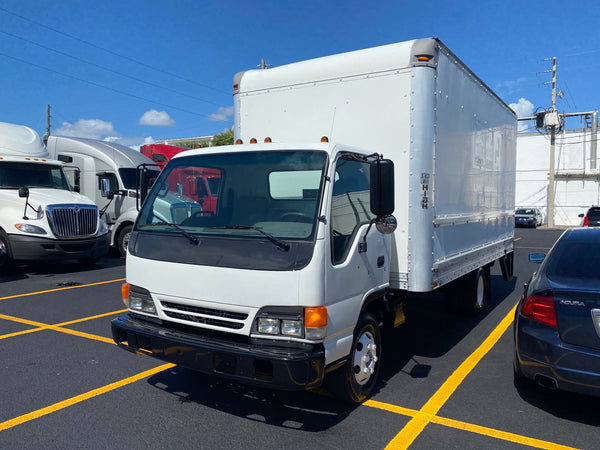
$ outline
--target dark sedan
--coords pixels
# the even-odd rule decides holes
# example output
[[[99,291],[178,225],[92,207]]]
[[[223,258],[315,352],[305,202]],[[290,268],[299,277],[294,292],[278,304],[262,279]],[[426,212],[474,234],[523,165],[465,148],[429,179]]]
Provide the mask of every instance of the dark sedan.
[[[530,254],[530,260],[543,263],[525,286],[524,293],[517,307],[514,326],[515,350],[514,369],[516,379],[530,379],[545,387],[600,396],[600,228],[578,228],[565,231],[547,255],[541,254]]]
[[[535,208],[520,208],[515,211],[515,226],[520,227],[537,227],[543,225],[543,218],[542,214],[539,209]]]

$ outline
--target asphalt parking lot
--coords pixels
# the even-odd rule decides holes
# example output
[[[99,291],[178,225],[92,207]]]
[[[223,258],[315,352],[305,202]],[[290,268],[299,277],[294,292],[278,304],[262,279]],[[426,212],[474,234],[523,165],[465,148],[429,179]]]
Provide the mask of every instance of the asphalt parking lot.
[[[524,284],[537,266],[526,259],[529,252],[548,250],[561,231],[544,229],[516,229],[515,281],[503,283],[498,266],[492,269],[492,298],[481,317],[465,318],[447,308],[443,296],[432,296],[407,309],[408,323],[394,333],[393,342],[386,342],[382,374],[376,394],[362,406],[351,407],[331,399],[326,393],[312,394],[263,390],[228,382],[121,350],[111,341],[110,320],[124,312],[119,290],[125,275],[124,259],[108,256],[91,269],[80,269],[77,265],[23,266],[0,276],[0,381],[2,388],[2,406],[0,410],[0,448],[83,448],[96,449],[145,448],[245,448],[357,448],[364,449],[403,448],[419,449],[598,448],[600,437],[599,399],[514,384],[512,373],[512,314]]]

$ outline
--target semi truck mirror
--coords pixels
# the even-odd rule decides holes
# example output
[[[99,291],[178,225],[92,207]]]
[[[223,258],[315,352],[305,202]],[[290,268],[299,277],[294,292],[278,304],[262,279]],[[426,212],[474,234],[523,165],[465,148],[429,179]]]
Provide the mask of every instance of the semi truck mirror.
[[[109,199],[113,198],[114,194],[111,190],[110,184],[110,180],[107,178],[101,178],[100,180],[101,196]]]
[[[394,211],[395,206],[394,201],[394,166],[392,160],[382,159],[378,159],[370,164],[370,202],[371,212],[378,217],[391,215]]]
[[[19,188],[18,193],[19,197],[22,198],[28,198],[29,194],[29,190],[28,187],[24,186],[23,186]]]

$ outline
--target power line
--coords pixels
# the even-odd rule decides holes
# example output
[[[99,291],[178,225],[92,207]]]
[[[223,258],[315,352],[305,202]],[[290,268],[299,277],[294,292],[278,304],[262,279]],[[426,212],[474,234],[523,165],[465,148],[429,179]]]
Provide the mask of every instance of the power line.
[[[112,69],[86,60],[52,48],[36,42],[11,33],[1,30],[0,33],[4,34],[42,48],[75,60],[101,69],[130,79],[150,86],[169,91],[188,98],[218,106],[222,106],[220,104],[183,93],[173,89],[134,77]]]
[[[14,16],[26,21],[37,25],[58,34],[60,34],[69,38],[103,51],[112,55],[135,63],[147,68],[182,80],[217,92],[225,93],[225,91],[184,77],[178,74],[170,72],[160,68],[152,66],[148,64],[118,53],[68,33],[58,30],[19,14],[0,6],[0,10],[6,13]]]
[[[188,113],[194,115],[204,117],[208,117],[208,116],[174,106],[152,100],[133,94],[123,91],[98,83],[80,78],[73,75],[57,71],[13,56],[0,52],[0,56],[2,56],[26,64],[69,78],[118,93],[124,95],[154,104]]]

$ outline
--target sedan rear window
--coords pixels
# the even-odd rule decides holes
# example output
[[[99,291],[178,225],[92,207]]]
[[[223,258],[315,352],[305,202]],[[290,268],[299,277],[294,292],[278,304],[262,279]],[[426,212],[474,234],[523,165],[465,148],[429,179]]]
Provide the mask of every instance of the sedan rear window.
[[[597,239],[590,239],[584,236],[571,239],[569,235],[559,240],[549,257],[547,269],[547,274],[549,278],[559,282],[563,279],[584,278],[588,280],[600,281],[600,234],[594,233]]]

